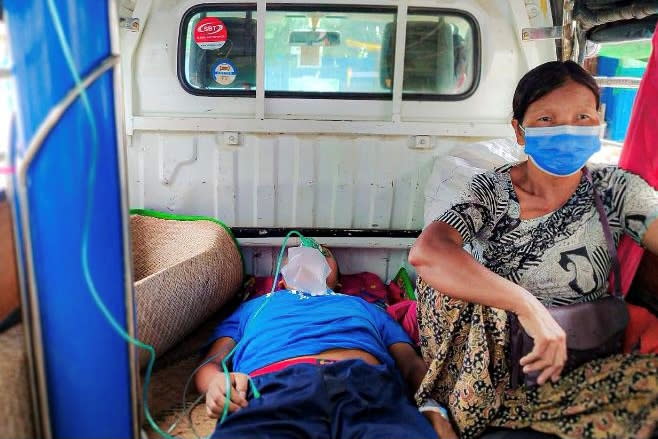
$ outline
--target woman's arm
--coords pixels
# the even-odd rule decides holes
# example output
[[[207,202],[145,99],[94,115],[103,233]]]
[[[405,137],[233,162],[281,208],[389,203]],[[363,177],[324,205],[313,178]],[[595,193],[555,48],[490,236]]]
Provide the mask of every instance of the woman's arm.
[[[462,248],[463,244],[461,236],[457,230],[449,225],[440,221],[435,221],[427,227],[416,241],[410,252],[409,261],[416,269],[418,274],[428,284],[442,293],[454,298],[514,312],[519,315],[530,312],[528,308],[534,297],[524,289],[494,273],[475,260],[471,255]]]
[[[642,242],[643,246],[655,255],[658,255],[658,219],[655,219],[649,226],[647,230],[644,235]]]
[[[453,298],[513,312],[518,316],[520,324],[534,340],[534,350],[521,360],[525,372],[542,370],[538,381],[541,385],[549,378],[557,380],[566,360],[566,335],[541,303],[528,291],[491,271],[478,262],[462,248],[463,241],[458,231],[452,226],[437,220],[424,230],[412,248],[408,260],[416,269],[419,276],[434,289]]]

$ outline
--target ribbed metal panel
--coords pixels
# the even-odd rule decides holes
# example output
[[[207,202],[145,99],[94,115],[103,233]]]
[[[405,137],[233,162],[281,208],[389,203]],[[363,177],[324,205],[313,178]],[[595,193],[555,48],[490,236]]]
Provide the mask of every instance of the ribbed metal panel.
[[[241,135],[241,146],[225,146],[223,136],[212,134],[143,133],[134,135],[129,152],[129,169],[131,206],[151,208],[179,214],[215,216],[232,226],[253,227],[314,227],[408,229],[421,228],[423,216],[423,187],[430,174],[436,155],[452,146],[455,142],[441,143],[432,151],[421,151],[408,148],[408,137],[380,136]]]

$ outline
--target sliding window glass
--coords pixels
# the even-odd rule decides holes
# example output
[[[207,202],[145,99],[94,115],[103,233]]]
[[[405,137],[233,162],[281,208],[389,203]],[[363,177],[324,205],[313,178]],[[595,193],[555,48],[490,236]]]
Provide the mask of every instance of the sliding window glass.
[[[306,6],[284,6],[268,5],[265,34],[265,87],[267,96],[292,97],[312,97],[370,99],[391,99],[391,89],[382,78],[383,59],[382,54],[386,31],[396,19],[395,8]]]
[[[476,22],[471,16],[461,11],[417,9],[410,8],[408,13],[404,65],[403,99],[442,100],[453,100],[464,99],[474,92],[479,80],[479,35]],[[392,29],[386,29],[385,34],[385,81],[388,83],[393,74],[395,25],[391,25]]]

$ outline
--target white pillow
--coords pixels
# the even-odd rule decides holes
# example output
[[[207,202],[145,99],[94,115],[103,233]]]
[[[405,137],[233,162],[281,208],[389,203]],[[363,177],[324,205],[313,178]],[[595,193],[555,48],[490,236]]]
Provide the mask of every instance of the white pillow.
[[[449,208],[466,187],[470,181],[475,175],[491,170],[508,163],[524,160],[526,157],[522,149],[513,138],[504,138],[470,144],[461,144],[450,150],[449,155],[437,158],[434,165],[433,171],[425,187],[424,226],[427,226]]]

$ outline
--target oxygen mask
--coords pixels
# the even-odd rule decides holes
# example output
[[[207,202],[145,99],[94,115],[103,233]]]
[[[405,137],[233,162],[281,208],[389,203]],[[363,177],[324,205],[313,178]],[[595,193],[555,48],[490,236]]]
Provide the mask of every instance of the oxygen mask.
[[[328,288],[326,282],[327,277],[330,273],[331,269],[320,249],[315,246],[301,246],[288,248],[288,263],[280,270],[286,284],[290,288],[306,292],[312,295],[317,295],[326,294]]]

